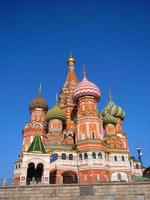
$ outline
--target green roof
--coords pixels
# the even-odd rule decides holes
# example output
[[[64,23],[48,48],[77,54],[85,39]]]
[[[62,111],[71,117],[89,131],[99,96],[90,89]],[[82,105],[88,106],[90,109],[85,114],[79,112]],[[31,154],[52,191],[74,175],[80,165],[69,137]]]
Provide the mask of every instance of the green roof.
[[[37,134],[35,137],[28,150],[28,152],[31,152],[44,153],[46,152],[45,149],[44,145],[41,139],[40,135]]]
[[[141,176],[132,176],[132,180],[135,181],[150,181],[150,178]]]

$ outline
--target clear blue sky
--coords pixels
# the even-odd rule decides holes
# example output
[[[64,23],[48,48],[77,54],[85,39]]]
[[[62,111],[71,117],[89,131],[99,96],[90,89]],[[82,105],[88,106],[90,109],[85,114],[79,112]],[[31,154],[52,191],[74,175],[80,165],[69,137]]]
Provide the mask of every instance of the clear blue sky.
[[[73,1],[65,0],[6,0],[4,1],[0,0],[0,7],[0,97],[1,112],[0,123],[0,179],[4,176],[11,178],[13,169],[13,162],[18,159],[18,154],[21,150],[22,144],[22,136],[21,132],[29,118],[28,104],[37,94],[38,86],[41,81],[42,84],[44,97],[49,101],[49,108],[55,104],[55,94],[58,93],[64,83],[67,72],[66,58],[68,57],[70,50],[72,50],[76,59],[76,72],[80,81],[82,74],[82,64],[85,63],[88,78],[97,84],[100,88],[102,93],[102,97],[99,103],[100,112],[108,101],[108,92],[111,87],[114,101],[125,109],[126,115],[124,122],[124,130],[128,137],[130,150],[132,155],[137,155],[136,148],[139,144],[143,150],[143,161],[146,166],[150,165],[150,106],[150,23],[150,1],[132,0],[116,1],[108,0],[104,1],[98,0],[77,0]]]

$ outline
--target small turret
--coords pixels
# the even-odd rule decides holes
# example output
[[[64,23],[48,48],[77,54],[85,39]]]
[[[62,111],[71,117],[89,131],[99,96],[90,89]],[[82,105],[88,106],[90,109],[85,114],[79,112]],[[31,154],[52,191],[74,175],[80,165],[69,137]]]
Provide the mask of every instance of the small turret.
[[[119,126],[119,130],[120,128],[122,132],[121,123],[125,116],[125,113],[123,109],[119,106],[118,106],[113,102],[112,97],[110,94],[110,98],[109,102],[103,110],[102,112],[103,122],[104,128],[105,126],[106,133],[118,132],[117,130]]]
[[[60,109],[58,105],[55,106],[50,110],[47,112],[46,117],[46,121],[48,122],[49,132],[59,132],[61,133],[63,128],[63,124],[66,120],[67,119],[66,115],[64,111]]]

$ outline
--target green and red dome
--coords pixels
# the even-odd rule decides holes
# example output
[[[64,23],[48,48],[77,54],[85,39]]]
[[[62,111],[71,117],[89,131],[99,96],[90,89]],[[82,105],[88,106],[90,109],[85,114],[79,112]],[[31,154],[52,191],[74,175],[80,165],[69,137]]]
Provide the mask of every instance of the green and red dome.
[[[35,109],[38,108],[43,109],[46,113],[48,109],[48,102],[40,95],[38,96],[32,100],[30,104],[29,103],[29,107],[30,111]]]
[[[58,105],[54,106],[51,110],[49,110],[46,115],[46,120],[49,121],[54,119],[58,119],[62,121],[66,121],[67,117],[65,112],[64,111],[60,109]]]

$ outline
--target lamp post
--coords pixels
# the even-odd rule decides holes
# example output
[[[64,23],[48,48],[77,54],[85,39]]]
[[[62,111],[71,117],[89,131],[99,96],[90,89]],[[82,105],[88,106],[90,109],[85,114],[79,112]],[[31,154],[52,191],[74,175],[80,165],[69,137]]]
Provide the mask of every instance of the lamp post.
[[[142,151],[141,147],[137,147],[136,149],[138,153],[138,159],[142,166]]]

